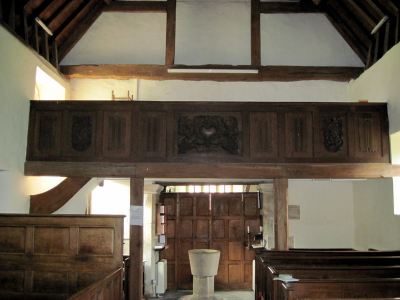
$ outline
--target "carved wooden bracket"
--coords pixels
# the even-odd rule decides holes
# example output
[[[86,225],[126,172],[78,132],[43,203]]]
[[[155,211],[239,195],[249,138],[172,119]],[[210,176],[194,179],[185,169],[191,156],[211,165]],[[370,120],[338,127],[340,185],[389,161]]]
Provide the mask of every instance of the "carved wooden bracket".
[[[31,195],[30,202],[30,214],[50,214],[56,211],[69,201],[83,186],[89,182],[91,178],[85,177],[68,177],[55,187],[43,193],[35,195]]]

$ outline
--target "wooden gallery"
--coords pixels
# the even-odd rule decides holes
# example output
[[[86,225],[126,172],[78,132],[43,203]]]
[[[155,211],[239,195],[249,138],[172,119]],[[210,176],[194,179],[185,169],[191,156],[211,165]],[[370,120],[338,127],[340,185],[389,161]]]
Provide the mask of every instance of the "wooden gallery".
[[[241,292],[256,300],[305,299],[394,299],[400,297],[400,103],[400,3],[394,0],[351,1],[347,0],[173,0],[157,1],[101,0],[0,0],[0,299],[18,300],[149,299],[230,299],[217,293],[228,292],[235,300]],[[214,263],[192,259],[192,255],[218,253],[219,260]],[[194,296],[172,297],[187,290]],[[216,267],[215,275],[206,267],[207,263]],[[195,264],[206,269],[199,272]]]

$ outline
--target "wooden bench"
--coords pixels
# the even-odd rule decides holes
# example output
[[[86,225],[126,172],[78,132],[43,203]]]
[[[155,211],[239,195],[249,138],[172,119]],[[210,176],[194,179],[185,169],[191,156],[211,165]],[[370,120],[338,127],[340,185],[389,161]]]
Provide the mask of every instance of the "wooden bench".
[[[329,252],[306,252],[300,251],[297,253],[290,251],[265,251],[256,256],[255,300],[262,299],[269,299],[273,293],[271,290],[272,282],[272,278],[268,278],[268,268],[272,266],[278,268],[281,266],[288,266],[302,268],[328,266],[344,267],[357,266],[375,266],[379,267],[384,266],[389,266],[400,265],[400,256],[383,256],[386,255],[399,254],[399,251],[395,251],[369,252],[371,251],[360,252],[358,256],[356,255],[357,251]],[[318,275],[316,278],[320,278]]]
[[[379,298],[400,297],[400,279],[367,279],[347,279],[325,280],[301,280],[297,282],[291,283],[280,282],[278,290],[278,300],[312,299],[317,298],[325,299],[328,298]]]
[[[275,291],[277,291],[280,281],[278,279],[280,274],[291,274],[294,278],[302,280],[305,279],[338,279],[355,278],[359,279],[364,278],[400,278],[400,266],[359,266],[347,267],[343,266],[313,267],[303,266],[291,267],[283,266],[277,267],[269,266],[266,277],[266,287],[265,291],[266,295],[266,299],[276,299],[277,296]]]

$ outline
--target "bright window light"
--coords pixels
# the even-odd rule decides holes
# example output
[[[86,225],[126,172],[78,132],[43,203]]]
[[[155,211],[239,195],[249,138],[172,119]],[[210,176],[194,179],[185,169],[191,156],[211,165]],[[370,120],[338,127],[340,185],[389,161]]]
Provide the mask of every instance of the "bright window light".
[[[34,100],[65,100],[65,95],[66,93],[65,88],[49,75],[42,70],[41,68],[37,67],[36,72],[36,78],[35,91]]]
[[[390,135],[391,154],[391,158],[392,164],[400,164],[400,132],[396,132],[396,133]],[[393,177],[393,194],[394,210],[394,214],[396,215],[400,215],[400,177]]]

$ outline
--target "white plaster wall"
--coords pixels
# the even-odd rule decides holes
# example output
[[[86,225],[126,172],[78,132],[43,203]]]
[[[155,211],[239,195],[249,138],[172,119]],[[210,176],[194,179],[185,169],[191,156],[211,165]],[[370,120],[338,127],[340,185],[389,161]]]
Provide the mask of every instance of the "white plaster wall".
[[[79,64],[98,64],[102,63],[117,64],[159,64],[163,65],[165,63],[166,25],[166,14],[158,13],[103,13],[90,28],[83,37],[61,62],[62,65]]]
[[[111,100],[111,93],[113,89],[116,96],[126,96],[128,89],[134,96],[134,100],[149,101],[240,101],[273,102],[294,102],[298,101],[307,102],[348,102],[348,84],[343,82],[321,81],[277,82],[256,82],[252,83],[240,82],[214,82],[204,81],[200,82],[178,81],[123,80],[103,79],[71,79],[71,100]]]
[[[295,238],[295,248],[354,248],[354,242],[353,202],[353,193],[352,182],[348,181],[322,181],[300,180],[289,180],[288,192],[290,205],[300,205],[300,220],[289,220],[289,236]]]
[[[359,77],[359,78],[349,83],[349,98],[351,102],[356,102],[360,100],[367,100],[370,102],[388,102],[388,109],[390,129],[390,133],[392,134],[400,131],[400,120],[399,116],[400,110],[400,87],[399,83],[400,73],[400,44],[397,44],[376,63]]]
[[[380,179],[368,179],[368,181],[354,182],[354,212],[355,234],[355,245],[357,249],[364,250],[371,248],[382,250],[395,250],[400,248],[400,216],[394,215],[393,202],[393,183],[391,178]]]
[[[191,65],[214,64],[251,65],[250,46],[250,2],[246,1],[198,1],[189,2],[179,1],[177,5],[176,38],[176,56],[175,63]]]
[[[261,56],[263,65],[291,65],[314,66],[364,66],[362,62],[323,14],[261,14]]]
[[[177,1],[176,32],[176,49],[175,64],[199,65],[206,64],[218,64],[247,65],[251,64],[250,15],[250,0],[234,1],[224,0],[220,1],[212,0],[210,1]],[[144,13],[103,13],[61,63],[62,65],[127,63],[134,64],[164,64],[166,35],[166,14]],[[363,66],[362,62],[333,27],[323,14],[261,14],[261,49],[262,63],[266,65],[334,66]]]
[[[1,93],[0,98],[0,169],[8,172],[10,186],[8,196],[4,195],[0,196],[0,212],[21,213],[29,212],[29,197],[32,187],[27,177],[23,176],[24,170],[24,164],[26,155],[27,135],[29,112],[29,100],[34,98],[36,66],[38,66],[54,78],[58,82],[69,91],[69,82],[64,79],[52,68],[50,64],[27,48],[17,39],[0,25],[0,67],[0,89]]]

